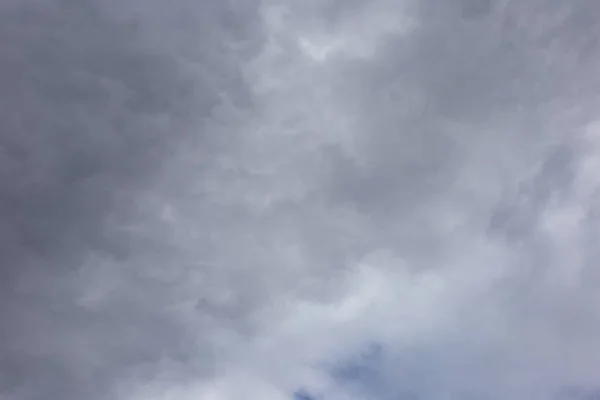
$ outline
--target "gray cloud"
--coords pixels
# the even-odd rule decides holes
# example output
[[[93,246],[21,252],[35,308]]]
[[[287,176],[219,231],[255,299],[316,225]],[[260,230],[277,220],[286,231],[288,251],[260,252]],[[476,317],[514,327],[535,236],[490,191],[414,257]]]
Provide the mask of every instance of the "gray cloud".
[[[596,5],[586,0],[565,4],[543,0],[514,1],[404,2],[377,0],[368,2],[194,1],[57,2],[31,1],[0,6],[0,84],[5,89],[0,96],[0,260],[1,270],[0,387],[7,398],[236,399],[251,397],[277,400],[313,394],[324,399],[389,398],[399,393],[425,399],[447,396],[550,398],[564,388],[592,386],[597,373],[600,315],[597,310],[596,152],[594,116],[597,84]],[[371,344],[378,343],[376,357],[360,355]],[[356,375],[362,362],[368,377]]]
[[[169,246],[153,243],[140,235],[126,233],[121,225],[135,218],[136,201],[156,178],[168,156],[186,140],[203,141],[207,155],[215,142],[196,123],[209,116],[226,95],[239,102],[247,98],[232,56],[223,46],[240,35],[251,43],[250,31],[243,26],[253,23],[225,5],[204,4],[202,17],[213,24],[202,37],[177,38],[178,30],[187,33],[172,20],[151,26],[149,17],[132,9],[129,16],[125,15],[128,4],[110,6],[92,2],[30,2],[2,5],[0,36],[3,52],[0,62],[1,102],[0,173],[0,212],[2,291],[0,388],[7,398],[27,399],[114,398],[114,385],[134,365],[151,365],[165,358],[180,364],[186,361],[187,334],[172,317],[158,307],[171,291],[163,281],[145,276],[142,264],[133,269],[133,260],[140,254],[147,259],[164,258]],[[94,270],[93,281],[110,279],[111,273],[126,284],[124,291],[119,291],[101,307],[91,308],[78,304],[77,297],[88,270]],[[152,28],[171,34],[170,43],[147,41]],[[164,11],[182,11],[177,3],[168,8],[149,10],[156,18]],[[194,14],[187,23],[199,23]],[[199,15],[197,6],[187,10]],[[176,43],[181,49],[169,48]]]

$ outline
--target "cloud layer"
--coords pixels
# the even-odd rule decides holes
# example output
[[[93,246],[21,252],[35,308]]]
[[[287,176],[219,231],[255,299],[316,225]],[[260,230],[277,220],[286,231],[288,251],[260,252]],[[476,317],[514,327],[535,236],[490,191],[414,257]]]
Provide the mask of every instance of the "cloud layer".
[[[252,1],[59,1],[27,0],[0,5],[0,248],[0,392],[3,399],[118,399],[301,400],[487,398],[544,399],[593,397],[600,364],[600,276],[595,263],[598,255],[598,161],[600,138],[594,112],[598,103],[598,6],[592,0],[460,1]]]

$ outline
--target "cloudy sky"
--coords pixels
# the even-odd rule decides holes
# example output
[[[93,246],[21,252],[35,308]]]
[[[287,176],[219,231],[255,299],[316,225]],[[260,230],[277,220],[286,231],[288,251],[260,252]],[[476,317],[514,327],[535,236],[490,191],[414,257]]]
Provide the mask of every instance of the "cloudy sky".
[[[600,6],[593,0],[4,0],[0,6],[0,400],[591,400],[600,397],[600,127],[596,117],[600,96]]]

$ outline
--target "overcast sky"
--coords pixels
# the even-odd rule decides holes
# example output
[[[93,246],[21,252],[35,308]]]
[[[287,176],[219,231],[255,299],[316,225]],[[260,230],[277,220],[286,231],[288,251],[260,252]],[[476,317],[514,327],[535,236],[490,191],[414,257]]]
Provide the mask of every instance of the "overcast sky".
[[[0,6],[0,400],[591,400],[600,397],[600,126],[595,119],[600,101],[600,4],[593,0],[4,0]]]

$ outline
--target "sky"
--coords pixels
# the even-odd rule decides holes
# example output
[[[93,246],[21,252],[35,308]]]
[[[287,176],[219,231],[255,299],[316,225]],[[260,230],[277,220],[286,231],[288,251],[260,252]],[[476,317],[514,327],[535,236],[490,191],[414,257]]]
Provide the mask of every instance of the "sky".
[[[0,3],[0,394],[2,400],[568,400],[596,400],[600,395],[600,178],[600,123],[596,116],[600,98],[600,7],[595,0],[176,0],[5,0]]]

